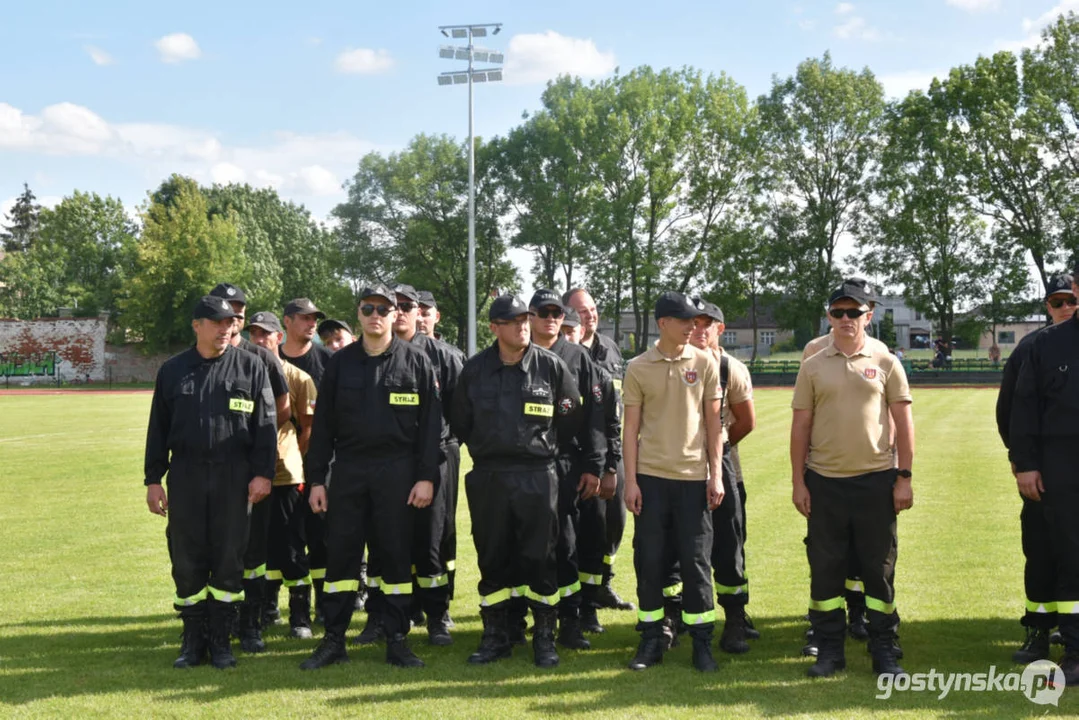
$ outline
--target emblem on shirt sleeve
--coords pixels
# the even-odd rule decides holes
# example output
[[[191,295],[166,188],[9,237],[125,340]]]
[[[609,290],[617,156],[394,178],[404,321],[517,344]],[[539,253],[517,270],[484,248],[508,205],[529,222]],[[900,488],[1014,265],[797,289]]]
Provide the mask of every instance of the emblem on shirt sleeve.
[[[686,369],[683,374],[683,381],[687,386],[694,387],[699,381],[699,372],[695,369]]]

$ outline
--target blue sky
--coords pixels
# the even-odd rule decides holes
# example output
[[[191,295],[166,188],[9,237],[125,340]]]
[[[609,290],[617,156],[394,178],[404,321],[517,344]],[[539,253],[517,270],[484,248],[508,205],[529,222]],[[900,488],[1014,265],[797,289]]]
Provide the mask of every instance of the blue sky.
[[[365,151],[398,149],[417,133],[467,134],[466,89],[436,86],[435,75],[462,64],[438,59],[439,24],[503,21],[504,31],[483,44],[507,51],[506,82],[477,88],[477,134],[503,134],[537,105],[545,81],[567,70],[591,79],[608,76],[616,67],[689,65],[711,72],[725,71],[755,96],[767,91],[773,75],[789,76],[801,60],[830,50],[837,65],[872,68],[893,96],[927,84],[934,75],[981,55],[1031,44],[1040,28],[1059,12],[1079,8],[1079,0],[906,0],[902,2],[679,2],[585,2],[495,3],[382,2],[322,0],[304,2],[192,1],[180,4],[100,0],[93,3],[40,1],[7,5],[0,19],[0,207],[5,212],[25,181],[47,205],[77,189],[115,195],[133,209],[169,172],[183,172],[205,182],[235,180],[276,187],[283,196],[305,204],[321,219],[345,196],[340,187]]]

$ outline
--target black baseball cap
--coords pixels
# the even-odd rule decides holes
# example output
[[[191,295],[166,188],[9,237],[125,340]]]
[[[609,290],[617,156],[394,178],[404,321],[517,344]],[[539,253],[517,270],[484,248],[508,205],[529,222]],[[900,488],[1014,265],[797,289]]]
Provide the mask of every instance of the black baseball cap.
[[[325,319],[317,326],[317,331],[320,337],[327,334],[335,331],[339,329],[343,329],[351,335],[353,332],[351,327],[343,321],[335,319]]]
[[[1046,300],[1052,295],[1062,293],[1073,294],[1072,284],[1073,280],[1073,276],[1066,274],[1061,274],[1050,279],[1046,293]]]
[[[529,314],[529,308],[519,296],[512,294],[507,294],[498,297],[492,303],[489,309],[488,315],[490,321],[512,320],[523,314]]]
[[[308,315],[313,314],[320,320],[326,317],[325,313],[319,310],[309,298],[295,298],[286,305],[284,312],[285,317],[298,314]]]
[[[244,291],[238,287],[229,283],[219,283],[210,291],[209,295],[215,297],[223,298],[231,302],[238,302],[246,306],[247,303]]]
[[[666,317],[673,317],[683,319],[692,319],[703,313],[692,303],[688,297],[681,293],[673,291],[664,291],[656,300],[654,312],[656,320]]]
[[[248,321],[247,330],[254,326],[258,327],[268,332],[274,332],[281,333],[283,330],[280,321],[274,313],[267,311],[261,311],[251,316]]]
[[[235,312],[227,300],[213,295],[207,295],[199,299],[193,310],[192,319],[209,319],[215,321],[238,318],[242,316]]]
[[[562,327],[574,328],[580,326],[580,318],[578,312],[572,308],[567,307],[564,311],[564,317]]]
[[[694,304],[698,307],[699,311],[698,315],[704,315],[715,321],[722,323],[724,322],[724,316],[720,308],[716,305],[699,297],[693,298]]]
[[[418,304],[420,301],[420,297],[418,291],[413,286],[405,284],[397,284],[392,288],[395,294],[405,297],[407,300]]]
[[[388,301],[395,308],[397,303],[395,290],[390,288],[385,285],[380,283],[375,285],[366,287],[361,290],[358,297],[361,302],[366,298],[379,297]]]
[[[875,302],[875,293],[870,283],[864,279],[858,278],[849,278],[844,280],[842,285],[833,292],[829,297],[828,304],[831,305],[840,300],[846,298],[850,299],[865,305],[870,305]]]
[[[419,290],[417,293],[419,299],[418,301],[421,306],[426,307],[437,308],[436,299],[431,291],[423,290]]]
[[[552,290],[548,289],[539,289],[533,295],[530,302],[530,307],[538,308],[546,306],[555,306],[565,311],[565,306],[560,295]]]

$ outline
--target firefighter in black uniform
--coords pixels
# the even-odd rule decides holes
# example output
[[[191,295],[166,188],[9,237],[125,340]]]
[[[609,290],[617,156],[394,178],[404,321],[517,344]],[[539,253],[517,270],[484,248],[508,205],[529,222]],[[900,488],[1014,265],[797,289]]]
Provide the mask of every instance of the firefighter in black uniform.
[[[595,596],[597,607],[632,611],[636,608],[634,604],[619,597],[610,584],[614,575],[613,567],[626,525],[625,486],[625,474],[621,454],[621,442],[619,438],[617,452],[609,451],[607,464],[601,479],[602,493],[597,497],[581,503],[581,533],[586,538],[603,537],[602,553],[604,566],[603,581]],[[625,365],[621,350],[613,339],[598,332],[599,315],[595,302],[587,291],[581,288],[573,288],[563,295],[564,304],[574,309],[579,316],[581,329],[580,344],[588,349],[593,362],[611,376],[617,395],[619,426],[622,413],[622,385],[625,373]],[[582,557],[590,557],[593,551],[582,548]],[[606,487],[615,487],[613,496],[607,497]],[[592,621],[586,614],[584,621],[587,630]],[[593,628],[601,632],[597,620]]]
[[[365,541],[369,544],[371,564],[381,569],[380,587],[386,599],[380,611],[387,635],[386,662],[403,667],[424,666],[405,642],[412,591],[411,553],[415,508],[427,508],[434,496],[438,473],[441,405],[434,371],[426,355],[415,346],[395,338],[391,330],[396,314],[394,291],[380,285],[362,290],[360,305],[363,340],[341,349],[331,357],[320,385],[309,450],[305,460],[305,479],[311,484],[310,503],[314,513],[326,512],[327,575],[324,590],[325,636],[311,657],[301,664],[301,669],[313,669],[348,660],[344,638],[354,610]],[[331,459],[334,463],[333,480],[327,490],[326,481]]]
[[[158,372],[151,406],[145,454],[145,481],[149,511],[169,518],[169,545],[177,605],[184,623],[182,648],[173,667],[186,668],[201,664],[207,649],[207,624],[211,663],[221,669],[236,665],[229,642],[235,604],[243,600],[243,557],[247,542],[249,508],[269,495],[276,462],[276,415],[265,367],[253,354],[238,351],[229,344],[236,314],[225,300],[206,295],[194,307],[192,324],[197,341],[195,346],[169,359]],[[160,483],[168,473],[168,495]]]
[[[1024,583],[1026,594],[1026,611],[1021,621],[1026,630],[1025,642],[1012,656],[1014,662],[1025,664],[1049,657],[1050,632],[1058,624],[1054,603],[1056,572],[1052,554],[1049,530],[1039,504],[1021,495],[1022,505],[1020,516],[1022,547],[1025,559]],[[1016,384],[1022,367],[1029,358],[1032,342],[1038,333],[1030,333],[1024,337],[1014,349],[1005,364],[996,409],[997,427],[1005,447],[1009,447],[1011,412]],[[1072,290],[1072,276],[1061,275],[1051,279],[1046,296],[1046,309],[1054,325],[1070,319],[1076,312],[1077,299]]]
[[[1074,315],[1070,320],[1057,324],[1038,333],[1032,342],[1026,362],[1022,364],[1014,395],[1010,424],[1010,459],[1014,463],[1019,490],[1024,497],[1036,504],[1048,529],[1048,546],[1055,573],[1051,609],[1055,610],[1065,649],[1063,658],[1059,662],[1067,684],[1079,683],[1079,526],[1075,521],[1079,508],[1079,489],[1075,469],[1079,462],[1079,440],[1075,420],[1079,412],[1079,319]],[[1073,293],[1079,291],[1073,283]]]
[[[266,650],[262,635],[262,609],[271,597],[268,586],[267,567],[271,510],[272,502],[268,501],[253,506],[249,523],[249,536],[244,559],[244,600],[240,607],[238,632],[241,650],[250,653],[258,653]],[[228,283],[219,283],[208,294],[228,301],[234,312],[238,314],[230,341],[233,346],[259,356],[266,368],[275,402],[278,430],[290,421],[291,413],[288,382],[280,361],[274,353],[249,341],[242,336],[247,302],[243,289]]]
[[[560,331],[565,309],[558,294],[548,288],[535,291],[530,303],[531,342],[558,355],[570,370],[581,398],[581,418],[577,435],[569,439],[560,449],[558,503],[559,533],[556,551],[560,600],[558,604],[559,626],[558,643],[565,647],[581,650],[590,649],[590,642],[583,636],[581,624],[582,587],[589,588],[588,604],[594,607],[594,591],[600,584],[581,583],[582,576],[578,554],[579,521],[578,500],[585,501],[598,495],[606,452],[603,388],[599,369],[594,366],[585,347],[565,341]],[[586,580],[595,576],[597,568],[593,567]],[[520,607],[521,619],[525,607]]]
[[[535,620],[533,643],[535,665],[553,668],[559,661],[554,642],[558,595],[555,549],[557,534],[557,508],[559,439],[575,436],[581,400],[571,372],[558,356],[531,343],[528,307],[515,295],[503,295],[492,302],[489,311],[490,329],[498,341],[466,362],[456,389],[451,414],[451,430],[468,448],[475,467],[464,479],[480,573],[479,591],[484,633],[477,651],[468,658],[470,663],[483,664],[511,656],[507,610],[512,596],[526,596]]]

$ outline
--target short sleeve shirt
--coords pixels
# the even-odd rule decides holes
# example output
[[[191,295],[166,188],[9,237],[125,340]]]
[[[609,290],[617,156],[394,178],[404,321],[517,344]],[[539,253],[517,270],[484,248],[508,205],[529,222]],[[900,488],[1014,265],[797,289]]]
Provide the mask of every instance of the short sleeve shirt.
[[[728,377],[726,389],[726,398],[723,406],[722,421],[725,430],[730,428],[734,421],[733,415],[730,411],[731,406],[745,403],[753,399],[751,377],[747,366],[739,360],[729,354],[726,354],[728,361]],[[720,367],[721,358],[725,355],[721,347],[715,353],[717,368]]]
[[[282,363],[288,385],[292,419],[278,429],[278,456],[277,473],[274,481],[274,485],[288,485],[304,483],[303,462],[298,443],[297,423],[300,416],[313,416],[318,391],[311,376],[291,363]]]
[[[654,346],[631,361],[627,368],[623,388],[624,406],[641,408],[637,468],[639,473],[673,480],[704,481],[708,474],[708,458],[704,414],[704,403],[722,398],[718,365],[711,354],[686,344],[680,357],[672,359],[666,357]]]
[[[894,403],[912,402],[908,381],[900,361],[879,341],[871,344],[868,337],[862,349],[848,358],[831,343],[802,363],[796,382],[792,409],[813,411],[813,417],[807,466],[819,474],[830,477],[851,477],[895,467],[891,446],[889,406]]]

